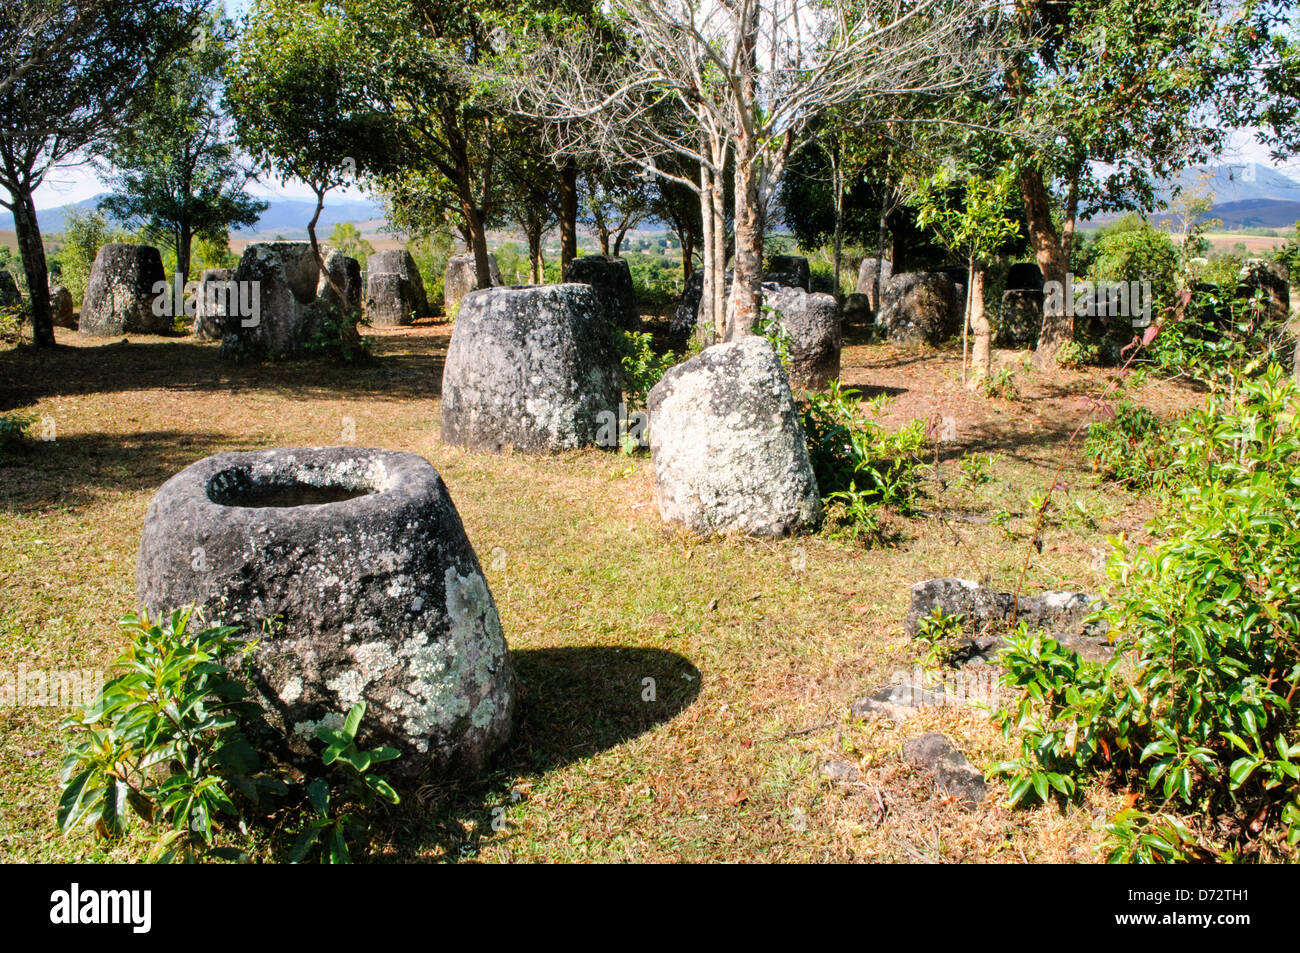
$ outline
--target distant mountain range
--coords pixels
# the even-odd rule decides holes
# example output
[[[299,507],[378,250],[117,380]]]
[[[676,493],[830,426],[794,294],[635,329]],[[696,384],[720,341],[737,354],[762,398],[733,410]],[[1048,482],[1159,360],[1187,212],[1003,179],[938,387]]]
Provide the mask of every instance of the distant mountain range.
[[[1194,192],[1208,192],[1214,203],[1206,218],[1220,219],[1227,228],[1291,228],[1300,218],[1300,183],[1277,170],[1257,163],[1243,163],[1185,170],[1159,192],[1167,201],[1172,198],[1176,186],[1181,187],[1182,197]],[[1170,221],[1175,216],[1170,211],[1153,214],[1152,220],[1158,223]],[[1098,225],[1115,220],[1120,215],[1108,214],[1095,217],[1090,224]]]
[[[287,239],[305,239],[307,225],[315,209],[315,203],[304,199],[261,197],[270,204],[253,228],[237,230],[234,234],[247,238],[282,236]],[[331,198],[328,194],[317,228],[318,236],[327,236],[335,225],[343,222],[362,223],[382,220],[385,211],[380,203],[363,199]],[[37,210],[38,221],[43,235],[47,236],[64,231],[70,210],[93,211],[105,196],[101,194],[81,201],[49,209]],[[3,213],[0,217],[0,231],[14,228],[11,214]]]

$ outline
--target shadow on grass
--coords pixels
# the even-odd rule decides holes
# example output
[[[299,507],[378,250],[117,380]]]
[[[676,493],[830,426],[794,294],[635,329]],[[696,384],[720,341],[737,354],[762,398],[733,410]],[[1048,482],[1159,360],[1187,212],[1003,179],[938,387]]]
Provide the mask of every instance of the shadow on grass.
[[[491,774],[469,782],[429,789],[410,799],[375,831],[377,841],[387,840],[395,852],[376,858],[385,862],[472,860],[482,845],[492,838],[513,836],[504,812],[518,796],[514,786],[519,779],[540,775],[607,750],[636,737],[675,717],[692,703],[700,692],[701,674],[687,658],[663,649],[597,646],[520,650],[512,653],[520,691],[515,733]],[[653,700],[647,700],[650,683],[653,679]]]
[[[218,346],[188,338],[139,338],[90,346],[63,346],[48,350],[25,347],[0,351],[0,413],[21,408],[48,397],[158,389],[187,392],[235,392],[252,389],[300,400],[340,397],[380,397],[400,399],[438,398],[448,337],[413,334],[376,336],[371,359],[343,366],[321,358],[306,357],[274,362],[236,364],[221,361]]]
[[[21,512],[56,507],[78,507],[90,504],[101,491],[132,492],[157,489],[162,483],[190,464],[213,453],[251,448],[252,444],[233,439],[227,434],[205,431],[154,430],[125,435],[92,433],[61,436],[49,442],[35,438],[14,449],[0,450],[0,509]]]

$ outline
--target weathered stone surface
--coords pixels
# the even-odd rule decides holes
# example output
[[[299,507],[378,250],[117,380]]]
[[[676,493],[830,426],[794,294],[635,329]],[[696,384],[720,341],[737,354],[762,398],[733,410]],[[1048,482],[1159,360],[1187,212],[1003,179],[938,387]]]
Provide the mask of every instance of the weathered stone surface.
[[[77,316],[72,295],[69,289],[62,285],[56,285],[50,291],[50,302],[53,324],[57,327],[76,329],[78,325]]]
[[[1252,300],[1261,292],[1261,305],[1267,325],[1281,328],[1289,321],[1291,308],[1290,295],[1289,271],[1285,263],[1261,259],[1250,259],[1244,265],[1238,279],[1237,297]]]
[[[238,292],[233,285],[235,269],[216,268],[202,270],[195,305],[194,335],[202,339],[221,340],[224,336],[227,317],[231,310],[231,295],[236,296],[236,305]]]
[[[316,268],[309,243],[303,242],[250,243],[244,250],[234,276],[237,296],[228,301],[220,354],[226,360],[276,358],[296,353],[320,331],[329,311],[328,306],[315,300],[319,269],[310,272],[310,282],[306,281],[309,266]]]
[[[88,336],[119,336],[125,333],[160,333],[170,330],[173,318],[167,314],[157,315],[152,311],[156,299],[155,286],[166,281],[159,250],[151,246],[124,244],[105,244],[97,253],[83,299],[78,326],[81,333]]]
[[[17,283],[13,275],[7,271],[0,271],[0,307],[15,307],[20,304],[21,298]]]
[[[874,311],[871,306],[870,298],[867,294],[856,292],[846,296],[842,311],[842,323],[844,327],[863,327],[874,323],[875,319]]]
[[[663,518],[701,533],[736,533],[765,537],[784,536],[816,525],[821,515],[820,502],[799,419],[786,376],[770,343],[762,337],[751,336],[708,348],[698,356],[669,370],[649,394],[650,441],[657,502]]]
[[[564,271],[564,282],[583,283],[591,286],[614,326],[630,331],[636,330],[640,325],[634,286],[628,263],[625,259],[594,255],[575,258]]]
[[[403,754],[384,771],[406,777],[477,773],[508,735],[514,701],[510,662],[497,611],[478,561],[440,476],[428,462],[414,454],[346,447],[225,453],[200,460],[167,481],[155,495],[146,515],[137,568],[138,605],[153,616],[187,604],[199,605],[211,619],[244,626],[256,636],[263,621],[278,618],[283,625],[262,636],[247,669],[291,752],[306,757],[317,726],[335,724],[358,700],[368,703],[360,737],[361,746],[392,745]]]
[[[360,263],[357,259],[347,256],[337,250],[332,250],[325,260],[325,266],[319,277],[316,290],[317,300],[322,302],[327,308],[342,310],[356,314],[361,309],[363,292]],[[342,292],[342,299],[335,290],[335,286]]]
[[[873,312],[878,312],[879,308],[875,296],[875,278],[879,273],[882,293],[887,281],[893,274],[893,265],[889,259],[867,258],[860,263],[855,290],[859,293],[866,295]]]
[[[405,249],[394,249],[375,253],[368,258],[366,269],[366,301],[367,315],[372,325],[380,328],[410,324],[413,316],[421,316],[430,313],[423,281],[412,255]],[[382,276],[397,276],[400,280],[396,281]]]
[[[476,266],[473,254],[449,257],[446,267],[444,282],[444,314],[450,316],[466,294],[477,288]],[[489,255],[489,270],[492,286],[503,286],[503,282],[498,265],[494,256]]]
[[[315,300],[320,273],[320,264],[309,241],[278,241],[261,243],[278,255],[282,263],[285,278],[296,299],[305,304]]]
[[[367,276],[365,305],[367,318],[373,327],[397,327],[411,324],[420,309],[412,285],[403,275],[392,273],[372,273]]]
[[[798,288],[810,292],[810,266],[807,258],[799,256],[776,255],[771,258],[763,279],[764,283],[771,283],[790,288]]]
[[[793,391],[819,391],[840,374],[842,339],[840,324],[840,309],[834,297],[828,294],[813,294],[798,288],[764,285],[764,306],[772,308],[789,339],[789,358],[788,377]]]
[[[1044,277],[1039,266],[1033,262],[1024,262],[1011,265],[1008,272],[1005,290],[1034,290],[1042,292],[1044,287]]]
[[[905,619],[905,630],[910,637],[916,637],[920,620],[938,609],[949,615],[963,616],[962,631],[968,638],[961,654],[965,660],[990,661],[1003,646],[1003,635],[1014,613],[1017,622],[1024,621],[1031,630],[1043,630],[1063,645],[1087,659],[1104,660],[1114,652],[1107,638],[1107,626],[1103,621],[1087,622],[1088,616],[1105,605],[1100,599],[1081,593],[1048,591],[1039,595],[1021,596],[1018,605],[1014,594],[990,589],[972,581],[953,577],[939,577],[912,585],[909,609]]]
[[[472,292],[463,298],[448,351],[442,382],[442,440],[450,443],[497,452],[509,446],[522,451],[552,453],[592,444],[598,435],[601,411],[618,413],[621,374],[612,343],[608,321],[591,285],[571,284],[491,288]]]
[[[1044,295],[1042,289],[1008,289],[1003,294],[997,334],[998,346],[1018,348],[1035,347],[1041,331],[1044,311]]]
[[[822,776],[830,780],[843,784],[853,784],[859,780],[860,773],[856,766],[841,760],[832,760],[824,763],[821,770]]]
[[[936,732],[931,732],[905,742],[902,749],[904,758],[909,762],[932,772],[939,787],[950,795],[957,798],[970,807],[978,806],[982,802],[985,792],[985,782],[982,773],[969,762],[943,735]]]
[[[673,347],[679,350],[685,348],[689,339],[696,329],[703,290],[703,271],[697,268],[685,282],[682,295],[676,307],[670,333]],[[724,276],[725,293],[729,296],[734,273],[727,271]]]
[[[876,319],[891,340],[937,344],[959,332],[962,311],[957,298],[956,286],[948,275],[938,272],[894,274],[882,287],[882,302]]]

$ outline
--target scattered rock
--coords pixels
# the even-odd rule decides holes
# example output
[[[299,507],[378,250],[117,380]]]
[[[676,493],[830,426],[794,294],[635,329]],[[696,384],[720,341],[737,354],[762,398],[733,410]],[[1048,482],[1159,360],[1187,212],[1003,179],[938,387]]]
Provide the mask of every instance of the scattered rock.
[[[202,339],[221,340],[224,336],[227,317],[234,309],[230,305],[232,295],[238,296],[238,291],[233,283],[236,270],[224,268],[203,269],[200,276],[195,307],[194,335]]]
[[[834,297],[828,294],[813,294],[795,287],[764,286],[764,304],[776,311],[777,319],[789,338],[789,358],[788,377],[793,391],[819,391],[840,375],[842,341],[840,323],[840,309]]]
[[[154,314],[154,304],[158,297],[155,287],[167,283],[159,250],[151,246],[126,244],[105,244],[97,253],[83,298],[78,327],[83,336],[114,337],[127,333],[162,333],[170,330],[172,323],[170,314]]]
[[[1113,648],[1107,639],[1108,627],[1103,621],[1087,622],[1088,616],[1105,606],[1101,599],[1082,593],[1052,592],[1020,597],[1018,607],[1014,594],[992,590],[972,581],[953,577],[939,577],[912,585],[909,609],[905,619],[905,630],[910,637],[916,638],[920,620],[938,609],[949,615],[962,615],[962,631],[969,638],[958,660],[991,661],[1004,644],[1003,634],[1010,625],[1013,613],[1032,630],[1044,630],[1053,638],[1085,659],[1104,661],[1113,655]]]
[[[670,331],[670,337],[673,348],[683,351],[696,328],[703,290],[703,270],[697,268],[685,282],[683,292],[676,307]],[[725,292],[729,296],[734,273],[726,271],[724,281]]]
[[[842,322],[844,327],[862,327],[874,323],[875,317],[868,294],[856,292],[846,296],[843,307]]]
[[[450,316],[466,294],[478,288],[475,259],[472,254],[454,256],[449,258],[446,267],[444,281],[444,314]],[[490,277],[492,286],[503,286],[503,282],[498,264],[494,256],[489,255],[488,260]]]
[[[596,255],[577,257],[564,270],[564,282],[590,284],[613,325],[628,331],[635,331],[640,325],[633,282],[628,263],[625,259]]]
[[[857,278],[856,291],[867,296],[870,309],[874,312],[879,311],[875,288],[876,277],[879,273],[882,296],[886,284],[893,274],[893,265],[889,259],[875,258],[866,258],[860,264]]]
[[[1289,271],[1285,263],[1261,259],[1249,259],[1241,270],[1236,294],[1238,298],[1254,299],[1257,291],[1264,291],[1265,320],[1269,326],[1281,327],[1286,325],[1290,317],[1290,294]]]
[[[261,636],[247,669],[291,753],[310,762],[315,727],[341,723],[341,715],[361,700],[368,704],[360,738],[361,746],[391,745],[403,754],[384,771],[405,777],[478,773],[508,736],[514,700],[510,662],[497,611],[478,561],[440,476],[428,462],[415,454],[344,447],[224,453],[201,460],[165,482],[147,511],[137,566],[137,603],[153,617],[189,603],[201,606],[209,619],[242,626],[257,634],[265,620],[279,619],[282,625]]]
[[[55,285],[50,292],[50,304],[54,326],[77,330],[78,324],[77,315],[74,305],[73,297],[69,289],[63,285]]]
[[[278,358],[296,353],[320,331],[329,308],[315,299],[320,272],[309,242],[271,242],[246,245],[234,276],[238,305],[233,297],[227,303],[220,355],[223,360]],[[246,303],[252,313],[244,313]]]
[[[958,798],[970,807],[976,807],[982,802],[985,792],[985,781],[982,773],[976,768],[940,733],[930,732],[904,743],[902,751],[905,759],[909,762],[932,772],[939,787],[950,795]]]
[[[419,306],[410,283],[404,276],[392,273],[368,274],[366,292],[366,315],[372,327],[396,327],[411,324]]]
[[[377,327],[390,327],[410,324],[413,317],[427,314],[429,310],[423,280],[410,253],[403,248],[376,252],[367,259],[366,308],[371,325]]]
[[[956,287],[949,276],[940,272],[894,274],[882,287],[882,302],[876,319],[891,340],[937,344],[959,332],[962,311],[958,301]]]
[[[772,283],[783,287],[801,289],[806,292],[810,291],[810,266],[807,258],[799,256],[776,255],[771,257],[768,268],[763,277],[764,283]]]
[[[325,266],[319,277],[316,291],[317,299],[330,309],[341,310],[355,314],[359,313],[362,303],[362,285],[360,264],[358,260],[345,255],[337,250],[332,250],[325,260]],[[331,280],[343,294],[342,301],[331,285]]]
[[[822,776],[837,783],[850,784],[857,782],[860,776],[858,768],[847,762],[840,760],[831,760],[823,764],[821,770]]]
[[[472,448],[499,451],[508,447],[531,452],[553,453],[593,444],[600,430],[602,412],[618,413],[621,375],[611,340],[609,324],[592,288],[585,283],[491,288],[472,292],[463,299],[450,343],[443,374],[441,413],[443,441]]]
[[[789,383],[771,344],[760,336],[747,336],[739,340],[712,346],[696,357],[669,370],[649,394],[650,442],[657,501],[662,518],[701,533],[733,533],[776,538],[816,526],[821,516],[820,500]]]
[[[997,346],[1017,348],[1035,347],[1042,327],[1044,311],[1044,292],[1040,289],[1007,289],[1003,295],[997,333]]]
[[[942,692],[905,683],[888,687],[854,701],[851,706],[851,712],[856,718],[889,717],[897,721],[903,721],[913,716],[918,709],[929,707],[950,707],[963,704],[961,700]]]

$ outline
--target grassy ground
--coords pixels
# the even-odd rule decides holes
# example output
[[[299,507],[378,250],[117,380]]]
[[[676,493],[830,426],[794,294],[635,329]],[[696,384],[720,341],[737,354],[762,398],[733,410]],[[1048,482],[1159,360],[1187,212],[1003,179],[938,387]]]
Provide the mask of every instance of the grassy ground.
[[[911,582],[952,573],[1011,588],[1028,556],[1028,588],[1101,589],[1098,558],[1108,534],[1140,535],[1147,512],[1140,500],[1098,484],[1077,458],[1065,469],[1041,555],[1029,546],[1029,496],[1047,487],[1066,438],[1084,413],[1082,398],[1105,387],[1101,371],[1037,379],[1009,352],[998,357],[1015,370],[1019,397],[976,401],[959,385],[960,352],[849,343],[844,354],[846,384],[897,396],[890,419],[950,418],[957,440],[939,445],[924,518],[893,520],[891,544],[874,548],[819,536],[775,542],[695,538],[661,524],[653,501],[648,460],[592,450],[553,458],[467,453],[439,443],[439,383],[450,328],[432,325],[374,333],[376,359],[365,367],[335,368],[304,361],[238,369],[219,363],[215,346],[177,338],[132,337],[129,343],[88,343],[64,331],[57,351],[0,351],[0,411],[23,409],[56,437],[0,459],[0,668],[104,668],[123,648],[114,621],[133,607],[135,554],[147,501],[168,475],[218,450],[352,442],[419,453],[435,463],[448,484],[492,587],[523,685],[522,717],[515,741],[492,776],[456,790],[427,790],[409,799],[377,830],[374,850],[381,859],[664,861],[668,860],[1095,861],[1099,820],[1119,799],[1101,791],[1077,808],[1008,811],[995,790],[973,811],[947,799],[899,755],[902,742],[928,729],[943,730],[981,768],[1002,757],[1005,745],[977,709],[932,709],[905,723],[853,721],[847,706],[916,660],[901,627]],[[58,709],[12,708],[0,711],[0,860],[52,861],[106,857],[87,837],[58,837],[53,821],[62,744]],[[964,454],[999,454],[991,483],[974,490],[957,485]],[[1138,396],[1159,410],[1188,404],[1193,395],[1151,383]],[[857,784],[824,780],[819,767],[830,758],[849,761],[861,771]],[[645,678],[655,679],[657,702],[641,700]],[[127,843],[106,858],[131,859],[140,847]],[[987,523],[948,519],[948,515],[991,517]]]

